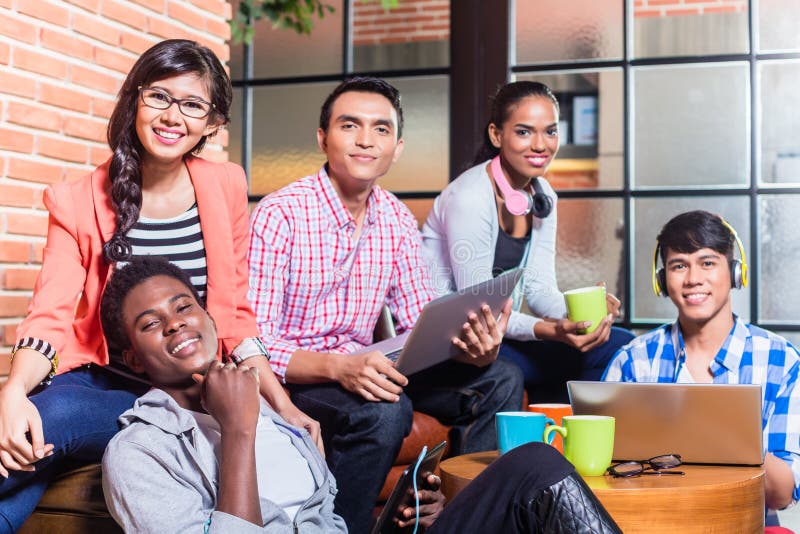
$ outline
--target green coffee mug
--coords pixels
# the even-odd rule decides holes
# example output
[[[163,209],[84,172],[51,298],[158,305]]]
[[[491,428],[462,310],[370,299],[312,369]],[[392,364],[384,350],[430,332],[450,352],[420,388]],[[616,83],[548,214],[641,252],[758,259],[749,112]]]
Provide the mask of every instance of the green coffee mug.
[[[583,334],[590,333],[597,329],[601,322],[608,314],[606,298],[606,291],[604,286],[590,286],[571,290],[564,293],[569,320],[575,322],[591,321],[591,325],[588,328],[579,330],[578,333]]]
[[[563,426],[549,426],[544,431],[543,439],[546,443],[551,432],[558,432],[563,438],[564,455],[582,476],[601,476],[611,464],[614,445],[615,419],[609,416],[581,415],[563,416]]]

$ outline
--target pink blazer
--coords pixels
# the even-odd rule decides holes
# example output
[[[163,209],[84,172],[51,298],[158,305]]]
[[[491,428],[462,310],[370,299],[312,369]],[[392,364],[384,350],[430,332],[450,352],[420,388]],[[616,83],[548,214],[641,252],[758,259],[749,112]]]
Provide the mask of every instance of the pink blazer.
[[[112,270],[102,258],[102,246],[112,236],[116,223],[110,195],[109,161],[78,182],[51,186],[44,192],[44,202],[49,212],[49,226],[42,267],[36,282],[27,317],[17,329],[17,339],[32,336],[48,341],[57,351],[59,359],[58,374],[88,363],[108,364],[108,353],[101,327],[99,309],[102,293]],[[246,180],[242,168],[232,163],[214,163],[191,156],[186,161],[195,192],[207,259],[207,309],[215,319],[223,349],[229,353],[243,338],[257,336],[255,319],[247,298],[248,283],[247,252],[249,233]]]

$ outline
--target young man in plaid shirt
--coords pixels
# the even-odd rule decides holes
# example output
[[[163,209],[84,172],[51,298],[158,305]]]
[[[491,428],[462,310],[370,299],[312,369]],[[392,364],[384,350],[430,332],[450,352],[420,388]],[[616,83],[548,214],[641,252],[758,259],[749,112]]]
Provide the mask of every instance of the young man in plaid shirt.
[[[323,103],[317,138],[328,161],[320,170],[262,199],[251,217],[250,295],[262,338],[270,352],[273,369],[288,385],[295,405],[320,421],[329,465],[339,484],[335,507],[353,533],[367,532],[374,502],[405,436],[410,432],[413,407],[455,427],[450,437],[452,450],[458,454],[495,449],[494,413],[521,408],[522,382],[519,370],[506,362],[495,361],[510,310],[510,300],[498,323],[487,308],[466,318],[461,338],[452,340],[463,352],[458,362],[448,362],[415,375],[410,383],[382,353],[351,354],[370,344],[381,307],[388,305],[400,331],[412,329],[424,305],[435,296],[429,270],[420,253],[420,239],[414,215],[395,197],[375,184],[403,152],[402,113],[397,90],[385,81],[373,78],[356,78],[341,83]]]
[[[656,254],[660,256],[664,267],[653,272],[654,290],[661,295],[668,296],[678,309],[678,320],[639,337],[618,351],[602,378],[607,381],[709,383],[750,383],[762,385],[763,403],[762,425],[766,452],[764,467],[766,472],[765,495],[767,509],[782,509],[800,498],[800,391],[796,386],[800,364],[799,352],[784,338],[744,322],[731,312],[730,289],[746,285],[747,268],[745,258],[734,260],[734,243],[744,252],[733,228],[719,216],[703,211],[693,211],[676,216],[665,225],[658,236]]]

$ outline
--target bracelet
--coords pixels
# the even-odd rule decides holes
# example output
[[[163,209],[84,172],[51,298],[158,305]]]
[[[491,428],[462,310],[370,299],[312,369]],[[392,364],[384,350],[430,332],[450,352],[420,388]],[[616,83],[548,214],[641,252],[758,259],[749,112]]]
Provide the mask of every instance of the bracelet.
[[[237,366],[247,359],[256,356],[265,356],[269,361],[270,357],[270,353],[258,337],[251,337],[245,339],[235,347],[228,357],[232,360]]]
[[[12,350],[10,361],[12,362],[17,351],[24,348],[32,349],[47,358],[50,363],[51,367],[50,373],[41,381],[41,385],[49,385],[56,373],[58,368],[58,356],[56,351],[51,344],[43,340],[33,337],[25,337],[18,341]]]

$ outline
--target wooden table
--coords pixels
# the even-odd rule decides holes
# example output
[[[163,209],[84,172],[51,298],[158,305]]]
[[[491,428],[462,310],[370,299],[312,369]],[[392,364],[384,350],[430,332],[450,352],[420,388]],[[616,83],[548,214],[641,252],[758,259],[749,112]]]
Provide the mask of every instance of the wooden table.
[[[626,534],[639,532],[656,533],[753,533],[764,534],[764,470],[760,467],[713,466],[684,465],[679,468],[686,475],[642,476],[624,479],[607,476],[585,477],[587,484]],[[499,454],[495,451],[463,455],[447,459],[440,464],[443,491],[449,501],[485,469]]]

